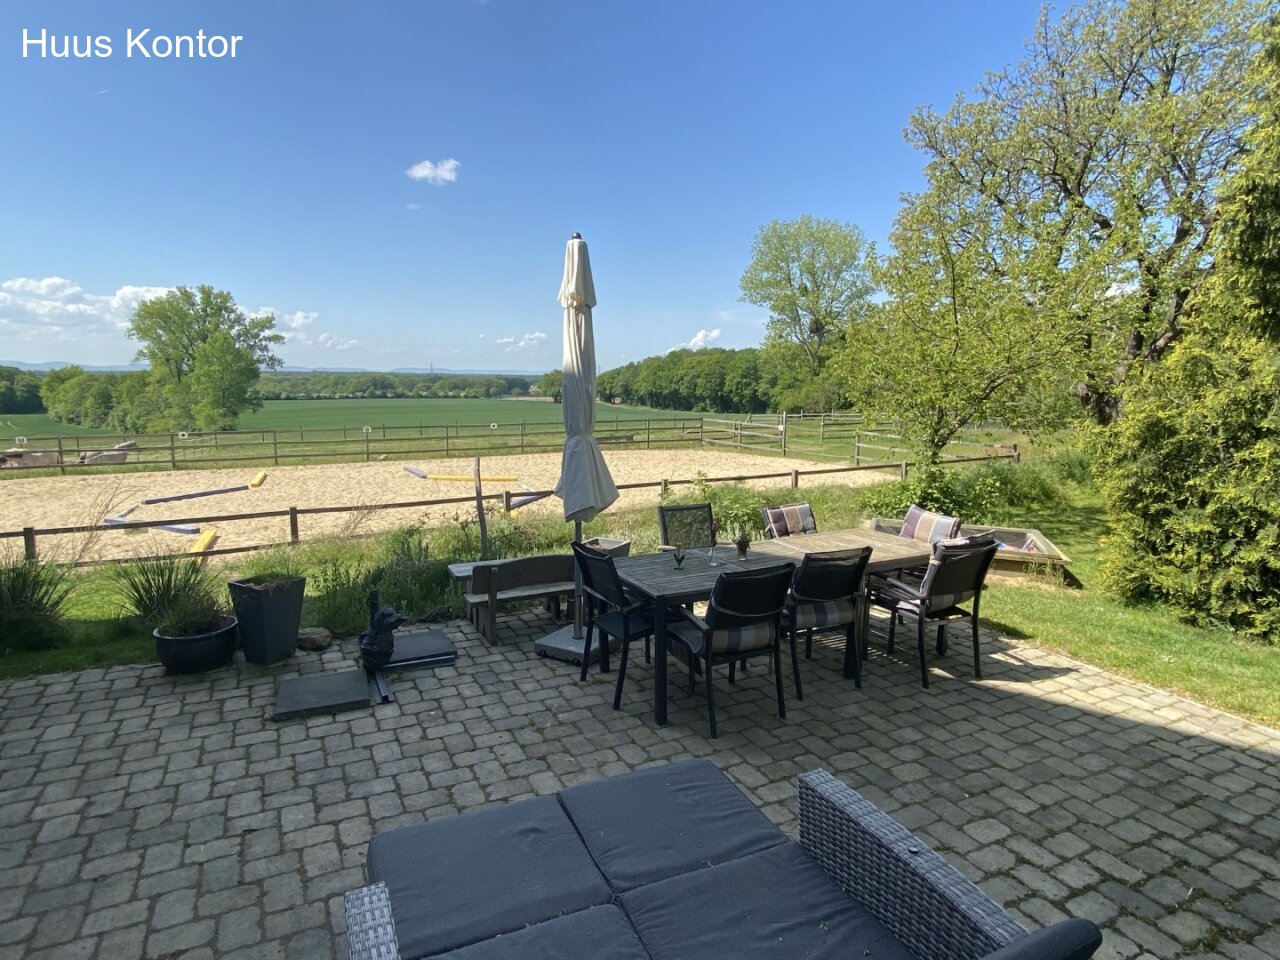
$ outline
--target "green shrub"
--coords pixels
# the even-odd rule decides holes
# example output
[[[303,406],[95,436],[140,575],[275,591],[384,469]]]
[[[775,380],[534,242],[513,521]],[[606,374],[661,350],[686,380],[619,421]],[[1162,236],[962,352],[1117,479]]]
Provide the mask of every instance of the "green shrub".
[[[70,576],[65,569],[52,564],[21,560],[7,560],[0,564],[0,637],[7,648],[19,650],[37,650],[54,644],[63,636],[63,613],[71,588]]]
[[[1064,503],[1060,482],[1049,468],[1036,464],[1001,461],[967,469],[922,469],[905,481],[895,481],[868,488],[859,495],[865,516],[900,518],[913,503],[929,510],[960,518],[967,524],[1021,524],[1028,513],[1050,510]]]
[[[307,592],[313,597],[309,619],[339,636],[357,635],[368,625],[367,585],[365,575],[356,562],[334,554],[320,562],[309,579]]]
[[[1147,380],[1129,391],[1124,417],[1096,435],[1097,478],[1108,508],[1113,533],[1104,541],[1103,572],[1106,585],[1125,600],[1169,602],[1194,622],[1225,624],[1256,640],[1280,641],[1280,404],[1280,348],[1260,338],[1238,338],[1220,346],[1196,334],[1182,340]]]
[[[763,533],[762,507],[769,503],[777,502],[777,494],[760,492],[736,483],[730,484],[712,484],[707,482],[705,475],[699,472],[695,475],[694,482],[686,491],[666,497],[664,502],[676,504],[711,502],[713,519],[718,529],[718,538],[721,543],[733,540],[741,530],[751,535],[759,535]]]

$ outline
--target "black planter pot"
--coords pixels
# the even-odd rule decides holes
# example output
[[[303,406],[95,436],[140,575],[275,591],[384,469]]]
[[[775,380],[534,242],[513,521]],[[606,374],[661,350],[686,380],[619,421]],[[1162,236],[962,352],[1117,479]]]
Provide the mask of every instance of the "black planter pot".
[[[229,582],[229,587],[246,661],[256,664],[271,664],[294,656],[301,617],[305,587],[305,576],[258,582],[250,580]]]
[[[235,651],[237,621],[235,617],[221,617],[221,624],[216,630],[193,636],[173,637],[162,635],[158,628],[153,631],[158,659],[169,673],[197,673],[217,668],[230,662]]]

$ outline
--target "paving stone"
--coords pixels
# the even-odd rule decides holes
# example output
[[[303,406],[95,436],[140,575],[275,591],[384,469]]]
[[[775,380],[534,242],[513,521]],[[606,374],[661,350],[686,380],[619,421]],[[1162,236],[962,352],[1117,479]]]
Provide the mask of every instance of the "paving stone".
[[[267,720],[277,675],[234,667],[178,681],[153,668],[115,668],[0,685],[0,956],[163,956],[177,960],[258,960],[341,956],[341,892],[363,882],[364,852],[372,832],[556,790],[628,769],[687,756],[711,757],[783,828],[795,834],[795,775],[824,766],[889,810],[1032,927],[1072,914],[1091,916],[1105,927],[1100,960],[1208,956],[1240,960],[1280,955],[1276,940],[1280,785],[1272,748],[1278,735],[1176,697],[1131,684],[1040,650],[989,640],[991,684],[958,683],[936,669],[926,723],[913,661],[885,659],[874,642],[868,682],[854,703],[840,674],[841,645],[821,640],[805,670],[806,700],[789,703],[787,722],[770,718],[768,672],[752,671],[721,695],[721,737],[707,740],[702,694],[686,695],[675,670],[669,727],[651,724],[652,668],[637,665],[619,711],[610,710],[611,677],[579,685],[573,671],[531,655],[528,640],[547,631],[546,618],[529,611],[501,622],[510,641],[489,649],[464,624],[450,627],[463,657],[448,670],[405,673],[394,703],[363,711],[276,723]],[[351,643],[343,640],[304,669],[339,669],[350,663]]]

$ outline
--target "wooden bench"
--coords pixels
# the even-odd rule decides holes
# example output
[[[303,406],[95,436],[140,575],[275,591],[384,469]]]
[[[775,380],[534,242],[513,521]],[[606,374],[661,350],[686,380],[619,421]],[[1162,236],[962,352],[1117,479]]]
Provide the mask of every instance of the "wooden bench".
[[[572,595],[574,591],[574,559],[572,555],[539,555],[529,557],[476,563],[472,569],[470,588],[464,597],[485,640],[490,643],[496,642],[496,612],[498,602],[551,599],[554,615],[559,618],[559,597]]]

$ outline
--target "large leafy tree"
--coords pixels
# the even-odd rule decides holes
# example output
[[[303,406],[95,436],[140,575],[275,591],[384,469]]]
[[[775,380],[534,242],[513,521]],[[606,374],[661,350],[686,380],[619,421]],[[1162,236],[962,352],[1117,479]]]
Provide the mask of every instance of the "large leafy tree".
[[[285,339],[274,331],[274,316],[248,317],[236,304],[230,293],[204,285],[193,290],[184,286],[139,304],[130,322],[128,336],[143,343],[136,356],[150,363],[149,386],[144,394],[133,397],[133,403],[156,413],[147,420],[148,429],[172,430],[193,427],[209,430],[233,428],[239,413],[254,404],[251,390],[262,368],[275,369],[283,363],[271,350]]]
[[[1255,71],[1263,93],[1258,100],[1259,122],[1246,139],[1249,153],[1227,189],[1211,251],[1217,254],[1215,272],[1188,311],[1187,330],[1161,365],[1127,386],[1125,417],[1097,437],[1096,473],[1107,499],[1113,530],[1103,558],[1108,580],[1125,598],[1169,601],[1196,619],[1223,622],[1250,636],[1280,642],[1280,269],[1280,29],[1274,21],[1263,31],[1269,39]]]
[[[769,309],[766,344],[794,344],[803,375],[811,377],[821,373],[833,352],[840,346],[846,326],[865,314],[875,290],[871,275],[874,251],[856,226],[804,216],[794,221],[775,221],[761,228],[753,243],[750,262],[740,281],[743,300]]]
[[[272,351],[273,347],[284,342],[284,336],[273,331],[275,318],[271,315],[250,318],[236,304],[230,293],[203,284],[194,290],[181,286],[161,296],[144,301],[138,305],[128,327],[128,336],[142,344],[135,358],[148,361],[154,371],[161,374],[178,384],[195,369],[199,349],[216,332],[221,331],[228,335],[234,346],[245,353],[258,368],[275,369],[283,363]]]
[[[989,76],[970,98],[960,98],[945,114],[923,109],[911,121],[908,138],[960,187],[1003,212],[1002,226],[1015,240],[1054,260],[1080,300],[1059,299],[1053,307],[1066,327],[1085,319],[1072,351],[1079,399],[1098,422],[1109,423],[1119,415],[1121,388],[1135,370],[1161,359],[1185,329],[1187,305],[1212,266],[1208,245],[1222,183],[1238,163],[1255,109],[1254,88],[1245,71],[1255,46],[1248,33],[1267,9],[1263,0],[1203,0],[1176,4],[1163,0],[1088,0],[1053,19],[1046,8],[1022,62]]]
[[[1046,257],[1039,246],[1022,243],[1010,228],[1009,215],[997,205],[971,191],[947,168],[935,165],[929,171],[930,189],[907,198],[890,237],[894,252],[877,271],[887,299],[848,332],[849,347],[836,363],[860,409],[877,417],[896,420],[929,464],[935,463],[951,438],[973,422],[996,416],[1028,426],[1041,425],[1062,413],[1040,399],[1051,394],[1067,347],[1078,335],[1079,323],[1061,323],[1060,299],[1077,300],[1083,291],[1066,288],[1053,256]]]

